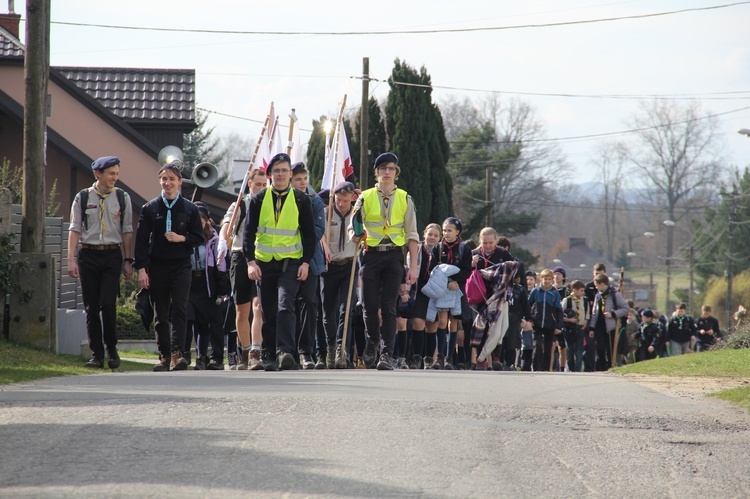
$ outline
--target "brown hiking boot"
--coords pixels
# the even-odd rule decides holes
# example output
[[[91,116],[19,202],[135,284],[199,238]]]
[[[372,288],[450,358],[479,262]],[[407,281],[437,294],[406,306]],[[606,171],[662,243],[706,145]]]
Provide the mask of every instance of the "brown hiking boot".
[[[249,358],[250,350],[248,350],[242,349],[240,353],[240,359],[238,364],[237,365],[237,370],[247,370],[249,366]]]
[[[159,363],[154,366],[153,371],[154,372],[168,372],[170,369],[170,361],[167,357],[160,356],[160,358]]]
[[[254,349],[249,352],[248,361],[248,370],[254,370],[252,371],[260,370],[264,370],[265,366],[261,358],[261,351],[258,349]]]
[[[171,354],[171,370],[176,371],[182,370],[186,370],[188,366],[188,362],[184,357],[181,352],[177,351]]]

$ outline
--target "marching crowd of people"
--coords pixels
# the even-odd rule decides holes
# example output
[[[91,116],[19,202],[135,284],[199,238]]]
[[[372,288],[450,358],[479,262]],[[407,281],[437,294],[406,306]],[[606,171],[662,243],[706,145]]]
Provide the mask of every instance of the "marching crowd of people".
[[[603,263],[595,266],[592,282],[567,281],[563,266],[536,273],[512,256],[510,241],[488,226],[480,231],[477,244],[462,239],[463,222],[455,217],[428,224],[420,235],[413,200],[396,182],[401,172],[397,156],[389,151],[378,156],[373,165],[377,185],[361,192],[347,179],[317,193],[310,187],[307,167],[281,152],[272,158],[265,169],[248,173],[247,193],[231,205],[217,228],[206,205],[181,196],[182,163],[174,160],[157,171],[162,194],[143,205],[136,229],[129,195],[117,187],[121,160],[109,155],[93,162],[94,184],[78,193],[72,203],[68,258],[69,275],[81,280],[91,356],[87,368],[120,367],[116,333],[116,302],[121,272],[129,280],[135,271],[140,287],[147,290],[153,310],[159,360],[153,371],[186,370],[191,364],[194,344],[196,370],[225,370],[225,355],[230,370],[353,369],[453,369],[586,372],[608,370],[610,366],[707,349],[722,333],[708,305],[696,321],[687,314],[685,304],[679,304],[670,318],[652,309],[635,309],[610,281]]]

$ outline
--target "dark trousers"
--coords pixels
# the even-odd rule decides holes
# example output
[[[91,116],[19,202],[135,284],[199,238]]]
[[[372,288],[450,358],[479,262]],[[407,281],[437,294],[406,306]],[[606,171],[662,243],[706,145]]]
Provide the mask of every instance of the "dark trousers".
[[[555,338],[554,329],[534,329],[534,348],[533,361],[534,371],[550,371],[552,351],[552,346]]]
[[[284,352],[293,354],[296,349],[296,311],[295,300],[301,283],[297,279],[297,273],[301,263],[300,260],[283,259],[266,262],[256,261],[262,273],[262,278],[260,282],[260,297],[263,314],[263,323],[262,330],[263,340],[262,347],[266,352],[278,354]],[[310,273],[308,279],[314,278]]]
[[[189,351],[192,340],[195,337],[197,357],[208,357],[208,349],[210,344],[211,350],[210,359],[219,362],[223,362],[224,335],[219,323],[215,321],[211,323],[188,321],[188,333],[186,337],[184,352]]]
[[[329,265],[328,270],[323,274],[321,290],[323,305],[323,322],[326,335],[326,346],[335,348],[340,347],[343,337],[346,302],[349,290],[352,263],[345,265]],[[349,323],[347,329],[347,350],[352,340],[352,327],[356,294],[353,289],[350,307]],[[357,274],[355,269],[355,279]]]
[[[172,352],[181,352],[184,347],[186,333],[187,329],[186,310],[191,284],[191,264],[189,258],[179,260],[151,260],[148,269],[150,286],[149,291],[155,314],[155,326],[158,350],[163,358],[169,358]]]
[[[397,326],[396,303],[404,273],[404,256],[400,247],[394,250],[381,252],[369,251],[364,254],[362,261],[362,278],[363,314],[369,342],[379,343],[382,338],[384,353],[392,354],[394,349]],[[378,314],[379,309],[382,317],[382,327],[381,318]]]
[[[207,357],[209,344],[212,351],[210,359],[223,363],[223,349],[224,345],[223,322],[224,318],[221,314],[220,307],[216,302],[216,297],[209,297],[209,290],[205,276],[193,276],[191,283],[191,290],[188,303],[188,314],[187,331],[183,352],[189,352],[194,338],[198,357]]]
[[[648,352],[648,345],[644,344],[639,347],[636,352],[636,358],[638,362],[642,361],[649,360],[656,358],[657,356],[656,350],[653,352]]]
[[[107,250],[103,251],[81,248],[78,255],[78,262],[84,305],[86,313],[86,321],[89,346],[95,358],[104,359],[104,345],[109,349],[115,349],[117,342],[116,333],[116,300],[119,293],[119,282],[122,265],[122,255],[120,249]]]
[[[595,332],[596,350],[596,371],[607,371],[612,366],[611,359],[613,344],[614,331],[607,331],[601,328],[596,328]]]
[[[566,329],[564,335],[567,348],[567,363],[569,371],[574,372],[581,372],[583,361],[583,354],[584,330],[580,328],[575,328],[570,330]]]
[[[362,356],[366,345],[365,325],[363,315],[363,308],[361,303],[353,306],[352,315],[350,320],[352,321],[352,330],[355,344],[358,356]]]
[[[306,280],[299,283],[298,295],[297,297],[299,305],[298,313],[297,342],[297,349],[299,353],[312,354],[315,342],[319,301],[318,289],[318,285],[320,278],[310,272]]]

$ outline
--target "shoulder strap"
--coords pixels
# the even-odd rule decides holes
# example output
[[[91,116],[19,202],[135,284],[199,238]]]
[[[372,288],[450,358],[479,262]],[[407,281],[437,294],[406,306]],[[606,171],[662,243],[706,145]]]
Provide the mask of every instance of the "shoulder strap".
[[[564,299],[566,302],[565,310],[571,310],[572,308],[572,295],[569,295]]]
[[[247,200],[246,196],[243,196],[242,200],[239,204],[240,213],[239,218],[236,225],[235,234],[236,236],[239,232],[239,229],[246,215],[247,208],[246,203],[247,203],[246,198]],[[235,209],[237,208],[236,206]]]
[[[122,229],[124,222],[124,212],[126,208],[125,195],[123,190],[115,186],[115,190],[120,210],[119,214],[121,229]]]
[[[80,206],[82,218],[82,226],[84,230],[88,230],[87,218],[85,212],[88,201],[89,187],[83,189],[79,192],[80,200]]]
[[[82,224],[84,229],[88,230],[87,218],[85,212],[88,202],[89,188],[85,188],[80,191],[80,203],[82,214]],[[115,191],[119,207],[119,214],[121,229],[122,229],[124,222],[124,212],[126,207],[125,194],[122,189],[115,187]]]

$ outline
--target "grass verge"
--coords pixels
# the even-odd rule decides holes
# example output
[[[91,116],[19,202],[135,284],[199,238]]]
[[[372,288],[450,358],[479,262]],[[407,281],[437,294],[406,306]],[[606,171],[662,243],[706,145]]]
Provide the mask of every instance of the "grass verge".
[[[640,362],[613,369],[613,372],[624,374],[644,374],[674,376],[704,376],[727,377],[745,377],[750,378],[750,349],[724,349],[714,351],[695,353]]]
[[[151,370],[153,365],[145,363],[122,360],[119,369],[114,371],[107,368],[101,370],[97,369],[88,369],[83,367],[84,362],[80,356],[39,351],[31,348],[15,345],[4,340],[0,340],[0,384],[7,384],[34,380],[58,376],[92,374],[107,372],[145,371]]]
[[[731,389],[721,391],[721,392],[711,394],[709,395],[729,402],[735,405],[741,406],[750,411],[750,387],[743,386]]]
[[[696,353],[641,362],[612,369],[613,372],[621,374],[638,374],[672,376],[694,376],[742,378],[750,378],[750,349],[724,349],[713,351]],[[740,387],[724,390],[710,395],[750,410],[750,387]]]

